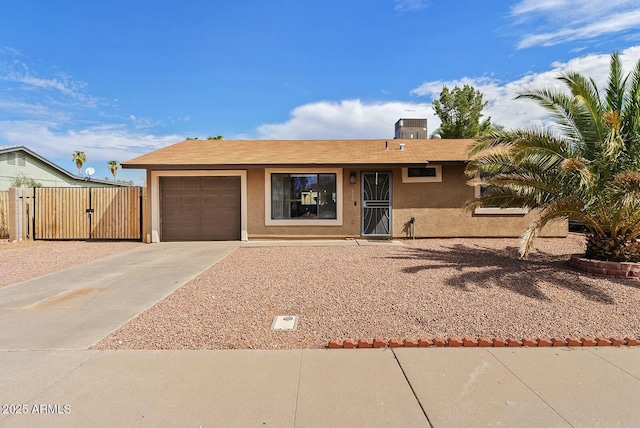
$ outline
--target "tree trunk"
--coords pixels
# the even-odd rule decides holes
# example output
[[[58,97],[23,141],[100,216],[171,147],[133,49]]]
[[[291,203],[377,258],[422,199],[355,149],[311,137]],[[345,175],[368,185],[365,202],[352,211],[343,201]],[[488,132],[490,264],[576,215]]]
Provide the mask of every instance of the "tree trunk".
[[[586,251],[585,257],[592,259],[605,261],[626,262],[640,262],[640,243],[635,239],[630,239],[626,236],[604,236],[592,234],[587,234]]]

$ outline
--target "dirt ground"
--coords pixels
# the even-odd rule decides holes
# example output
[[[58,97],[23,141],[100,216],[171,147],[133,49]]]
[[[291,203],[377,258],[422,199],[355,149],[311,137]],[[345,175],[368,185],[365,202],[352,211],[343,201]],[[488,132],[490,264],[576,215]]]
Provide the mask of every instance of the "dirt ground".
[[[135,247],[143,244],[139,242],[121,241],[33,241],[27,240],[13,243],[3,238],[0,242],[0,287],[34,278],[73,266]]]

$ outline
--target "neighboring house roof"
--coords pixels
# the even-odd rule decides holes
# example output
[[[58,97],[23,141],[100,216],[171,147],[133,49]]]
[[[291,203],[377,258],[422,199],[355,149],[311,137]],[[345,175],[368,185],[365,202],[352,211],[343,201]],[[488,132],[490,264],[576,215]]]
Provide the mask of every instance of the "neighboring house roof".
[[[380,139],[376,140],[187,140],[152,152],[122,163],[123,168],[162,169],[201,169],[247,167],[255,166],[266,167],[304,165],[339,165],[343,166],[376,165],[380,166],[423,165],[428,162],[463,162],[468,160],[468,151],[475,140],[465,139]],[[399,144],[404,144],[404,150],[399,149]]]
[[[50,166],[64,175],[72,179],[79,181],[87,181],[116,186],[128,186],[128,184],[120,182],[120,183],[112,181],[89,178],[90,177],[82,177],[71,173],[54,163],[50,161],[24,146],[0,146],[0,154],[7,153],[23,151],[28,154],[34,157],[44,163]]]

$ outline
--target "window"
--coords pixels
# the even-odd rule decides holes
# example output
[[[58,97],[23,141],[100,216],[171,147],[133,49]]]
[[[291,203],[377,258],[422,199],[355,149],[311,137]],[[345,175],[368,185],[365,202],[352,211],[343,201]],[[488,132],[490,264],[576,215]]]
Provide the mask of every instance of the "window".
[[[424,168],[408,168],[408,177],[436,177],[437,173],[436,169],[433,167],[426,167]]]
[[[487,206],[475,209],[473,214],[502,215],[522,215],[527,214],[529,210],[526,208],[501,208],[496,205],[494,206]],[[475,197],[480,198],[487,189],[486,186],[477,185],[475,188]],[[486,173],[482,173],[481,176],[483,179],[490,178],[492,174]]]
[[[336,219],[336,174],[319,174],[295,173],[291,174],[281,173],[271,174],[271,218],[276,220],[287,219],[316,219],[320,218],[331,219]]]
[[[283,171],[267,169],[266,173],[265,194],[265,224],[270,225],[341,225],[341,185],[342,176],[341,172],[333,169]]]
[[[403,175],[403,183],[407,183],[430,182],[442,182],[442,165],[429,165],[424,167],[411,167],[402,169]]]
[[[24,153],[18,153],[15,152],[11,153],[7,153],[7,161],[9,165],[26,166],[25,155]]]

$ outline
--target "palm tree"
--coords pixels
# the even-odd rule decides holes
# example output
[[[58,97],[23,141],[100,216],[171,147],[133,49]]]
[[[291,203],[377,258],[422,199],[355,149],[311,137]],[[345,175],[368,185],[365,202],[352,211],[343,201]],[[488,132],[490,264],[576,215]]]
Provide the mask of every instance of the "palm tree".
[[[81,170],[83,165],[86,161],[87,160],[85,152],[81,151],[75,151],[72,155],[72,161],[74,161],[75,162],[78,169],[78,175],[82,175]]]
[[[119,163],[117,161],[113,160],[112,160],[108,162],[108,168],[111,172],[114,178],[114,182],[115,181],[117,173],[119,167]]]
[[[537,215],[522,236],[520,254],[525,258],[531,249],[535,238],[543,227],[552,221],[571,220],[582,223],[587,228],[586,245],[586,257],[601,260],[639,262],[640,258],[640,245],[637,240],[640,235],[640,60],[632,72],[623,77],[619,56],[615,52],[611,57],[607,87],[602,98],[594,81],[573,71],[562,74],[558,79],[568,88],[569,92],[548,88],[536,89],[519,94],[517,98],[531,99],[549,111],[554,122],[554,126],[544,129],[519,129],[507,131],[494,131],[480,138],[470,151],[470,161],[465,171],[470,179],[469,184],[486,186],[480,198],[467,203],[466,208],[470,210],[481,206],[524,207],[537,210]]]

